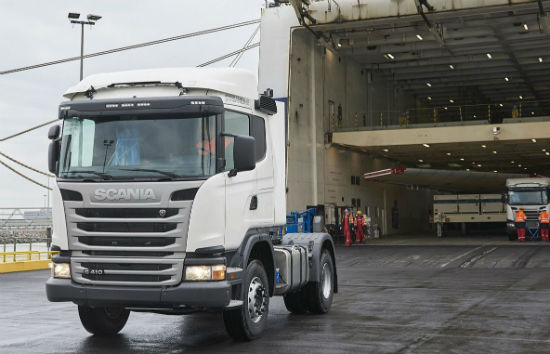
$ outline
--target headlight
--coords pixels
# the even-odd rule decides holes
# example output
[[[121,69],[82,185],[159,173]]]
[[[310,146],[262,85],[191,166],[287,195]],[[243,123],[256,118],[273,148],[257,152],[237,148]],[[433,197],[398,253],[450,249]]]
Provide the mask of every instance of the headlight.
[[[224,265],[198,265],[196,266],[186,266],[185,271],[185,280],[192,281],[199,281],[220,280],[225,280],[226,266]]]
[[[69,263],[53,263],[51,269],[51,276],[55,278],[64,278],[66,279],[71,278],[70,265]]]

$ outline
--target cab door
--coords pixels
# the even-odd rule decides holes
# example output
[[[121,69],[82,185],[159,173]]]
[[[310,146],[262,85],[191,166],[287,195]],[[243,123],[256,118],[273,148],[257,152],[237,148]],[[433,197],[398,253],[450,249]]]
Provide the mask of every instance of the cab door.
[[[243,238],[253,221],[255,212],[253,202],[253,198],[257,193],[257,173],[256,169],[249,171],[242,171],[233,176],[229,176],[229,172],[234,168],[233,155],[233,138],[224,136],[225,158],[226,162],[224,175],[225,181],[225,245],[225,249],[235,249],[239,247]],[[247,136],[250,135],[250,117],[246,114],[238,112],[225,110],[225,117],[224,130],[225,134],[243,135]]]

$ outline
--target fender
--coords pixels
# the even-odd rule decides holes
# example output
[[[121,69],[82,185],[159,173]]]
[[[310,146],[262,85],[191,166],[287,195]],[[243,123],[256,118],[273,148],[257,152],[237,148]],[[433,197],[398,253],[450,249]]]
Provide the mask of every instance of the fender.
[[[337,272],[335,254],[335,248],[333,240],[329,234],[323,233],[294,233],[290,234],[286,234],[283,238],[282,243],[284,245],[298,245],[306,247],[311,256],[310,263],[309,282],[320,282],[320,255],[324,248],[328,249],[333,261],[334,269],[334,292],[337,293],[338,289]]]
[[[248,264],[251,252],[255,245],[262,243],[266,244],[269,250],[269,257],[271,261],[271,265],[275,268],[275,258],[270,234],[265,229],[255,229],[257,228],[248,230],[240,246],[228,263],[232,267],[239,267],[244,270]],[[273,296],[275,285],[275,276],[274,271],[269,271],[269,265],[266,265],[266,271],[270,284],[270,296]]]

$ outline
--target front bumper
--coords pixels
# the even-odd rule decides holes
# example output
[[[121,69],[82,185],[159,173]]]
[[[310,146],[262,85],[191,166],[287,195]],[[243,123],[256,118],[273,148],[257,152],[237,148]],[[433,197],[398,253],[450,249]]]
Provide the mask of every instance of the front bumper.
[[[183,306],[191,308],[225,308],[231,303],[232,287],[236,282],[232,281],[198,282],[184,282],[177,286],[164,288],[129,287],[113,286],[94,286],[78,284],[69,279],[50,278],[46,283],[46,292],[49,301],[56,302],[70,301],[80,305],[92,306],[111,305],[117,305],[128,307],[170,308]]]

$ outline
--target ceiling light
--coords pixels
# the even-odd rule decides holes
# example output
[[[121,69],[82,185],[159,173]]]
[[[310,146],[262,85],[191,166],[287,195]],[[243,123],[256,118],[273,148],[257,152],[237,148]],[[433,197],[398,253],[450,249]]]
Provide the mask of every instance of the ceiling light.
[[[483,148],[484,148],[488,147],[484,144],[480,146]]]
[[[454,69],[454,65],[450,64],[449,67],[450,69]]]
[[[385,148],[387,149],[383,149],[384,152],[389,152],[389,149]]]
[[[512,160],[511,163],[512,164],[516,163]]]
[[[429,148],[430,146],[431,145],[425,143],[421,145],[425,146],[423,147]]]
[[[518,164],[518,167],[522,167],[522,164]]]
[[[419,40],[423,40],[423,38],[420,34],[416,34],[416,36]]]
[[[421,159],[419,159],[418,162],[422,163],[425,162]]]
[[[550,152],[545,152],[545,155],[550,156]]]
[[[464,158],[460,158],[460,161],[465,161],[465,159]]]
[[[426,83],[426,84],[428,87],[432,87],[431,83],[429,82]]]
[[[429,96],[426,98],[430,101],[433,99],[431,98],[433,97]]]
[[[529,168],[525,167],[524,170],[527,170]]]
[[[492,151],[493,154],[497,154],[497,151],[495,150]]]
[[[386,54],[387,58],[394,60],[392,59],[396,58],[390,53],[388,53]]]
[[[481,164],[477,164],[477,167],[482,167],[482,165]]]
[[[498,105],[501,107],[503,107],[503,104],[501,103]]]
[[[523,24],[523,27],[525,31],[528,31],[528,25],[527,24]]]
[[[538,141],[534,138],[533,138],[530,140],[534,143],[535,143]]]
[[[469,172],[471,170],[469,168],[465,170]]]
[[[497,170],[493,170],[494,174],[495,173],[499,172]]]
[[[546,152],[546,148],[545,150],[543,147],[542,152]]]
[[[490,53],[486,53],[486,56],[490,59],[492,59],[492,55]]]
[[[531,114],[532,115],[534,115],[536,113],[532,111]]]
[[[339,41],[337,44],[338,49],[339,48],[343,47],[342,46],[342,45]]]
[[[538,58],[539,63],[542,63],[543,62],[543,58],[541,57]]]
[[[447,156],[451,156],[451,153],[449,152],[446,153]]]
[[[507,82],[510,80],[508,79],[510,78],[506,77],[503,79]]]
[[[448,107],[446,106],[443,108],[446,110],[448,110]]]
[[[519,99],[522,100],[523,98],[522,94],[521,96],[520,94]]]
[[[452,99],[449,100],[450,103],[454,103],[454,100]]]

